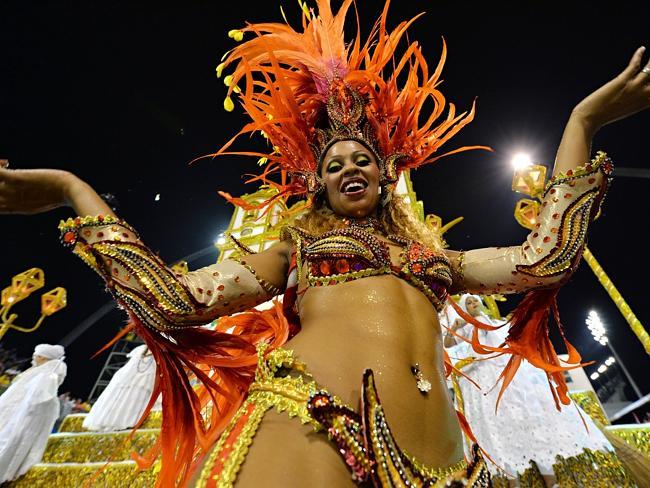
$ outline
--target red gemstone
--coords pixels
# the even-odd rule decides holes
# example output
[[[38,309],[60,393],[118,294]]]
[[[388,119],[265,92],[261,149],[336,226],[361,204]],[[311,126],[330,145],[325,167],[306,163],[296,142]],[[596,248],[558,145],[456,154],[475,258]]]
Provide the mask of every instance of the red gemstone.
[[[98,232],[96,237],[102,238],[103,236],[104,238],[104,233],[102,232]]]
[[[350,466],[354,466],[356,463],[356,459],[353,453],[352,452],[348,452],[344,454],[345,458],[345,462]]]
[[[412,265],[412,268],[413,272],[418,273],[420,273],[422,270],[422,266],[420,263],[416,263]]]
[[[225,285],[221,284],[219,286],[218,284],[217,290],[222,291],[225,289]]]
[[[345,259],[340,259],[336,261],[336,268],[338,273],[348,273],[350,270],[350,266],[347,260]]]
[[[328,405],[329,403],[328,399],[323,397],[319,397],[318,399],[314,401],[315,406],[319,407],[323,407]]]
[[[69,231],[64,234],[63,239],[65,243],[70,244],[74,243],[76,240],[76,233],[72,232],[73,231]]]
[[[331,270],[330,265],[328,261],[322,261],[320,264],[320,272],[324,275],[329,275]]]

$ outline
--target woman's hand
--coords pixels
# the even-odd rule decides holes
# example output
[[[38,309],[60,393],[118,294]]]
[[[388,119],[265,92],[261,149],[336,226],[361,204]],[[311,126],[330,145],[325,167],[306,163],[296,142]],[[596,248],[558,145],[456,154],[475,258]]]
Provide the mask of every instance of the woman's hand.
[[[466,321],[461,318],[456,318],[456,319],[450,328],[454,331],[456,331],[466,325]]]
[[[591,94],[579,103],[573,110],[565,128],[557,153],[553,173],[555,175],[573,170],[589,161],[591,156],[591,144],[594,134],[605,125],[650,107],[650,61],[644,68],[640,69],[645,47],[639,47],[632,57],[626,69],[615,78]]]
[[[0,213],[31,214],[39,213],[63,206],[70,205],[79,216],[92,215],[114,215],[111,209],[91,187],[71,173],[66,171],[49,169],[17,170],[8,169],[6,160],[0,160]]]
[[[444,335],[443,346],[447,348],[451,347],[459,343],[459,341],[453,333],[457,331],[461,328],[467,323],[463,319],[457,318]]]
[[[66,204],[66,189],[74,175],[65,171],[48,169],[26,170],[9,170],[5,161],[0,167],[0,213],[34,214],[50,210]]]
[[[650,107],[650,60],[642,70],[641,65],[645,47],[640,47],[634,53],[627,67],[615,78],[591,94],[583,100],[574,108],[572,116],[578,117],[592,134],[602,127],[610,123],[623,118]]]

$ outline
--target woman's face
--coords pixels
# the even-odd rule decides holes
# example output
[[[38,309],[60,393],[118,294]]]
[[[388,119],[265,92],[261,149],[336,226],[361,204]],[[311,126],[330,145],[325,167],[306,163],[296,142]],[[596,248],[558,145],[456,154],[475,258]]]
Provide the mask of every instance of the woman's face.
[[[349,140],[335,143],[329,149],[324,157],[320,175],[326,185],[326,197],[332,210],[337,214],[344,217],[362,218],[374,214],[379,203],[379,181],[380,171],[375,156],[363,145],[356,141]]]
[[[49,359],[43,356],[37,355],[38,354],[33,354],[32,361],[32,365],[35,366],[39,366],[49,361]]]
[[[466,309],[469,315],[474,316],[475,316],[479,315],[480,311],[480,301],[474,297],[469,296],[466,300],[465,303]]]

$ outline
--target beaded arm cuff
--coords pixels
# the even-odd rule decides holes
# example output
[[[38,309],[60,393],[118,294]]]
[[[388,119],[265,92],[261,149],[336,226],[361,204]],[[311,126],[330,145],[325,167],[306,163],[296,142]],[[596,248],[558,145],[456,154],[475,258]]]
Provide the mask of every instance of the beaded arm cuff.
[[[59,224],[63,244],[74,249],[76,254],[105,279],[108,287],[121,304],[148,326],[162,331],[206,324],[218,317],[245,310],[265,301],[272,296],[271,290],[262,284],[250,268],[229,260],[178,276],[163,261],[141,242],[136,231],[124,222],[115,218],[98,216],[72,219]]]
[[[558,174],[550,180],[545,190],[538,222],[523,244],[519,246],[481,249],[465,252],[463,262],[455,274],[462,277],[462,284],[453,288],[484,294],[525,292],[532,289],[556,286],[565,282],[578,265],[586,239],[588,225],[598,213],[610,181],[612,163],[605,153],[600,152],[590,163],[566,174]]]

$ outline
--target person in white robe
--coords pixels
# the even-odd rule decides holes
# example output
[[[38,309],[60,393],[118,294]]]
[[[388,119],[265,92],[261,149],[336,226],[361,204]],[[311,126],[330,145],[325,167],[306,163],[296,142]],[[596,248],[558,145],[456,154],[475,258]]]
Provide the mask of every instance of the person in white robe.
[[[505,474],[497,468],[502,468],[506,474],[515,477],[530,467],[530,460],[534,461],[547,482],[553,483],[554,477],[553,465],[558,455],[565,458],[581,454],[585,448],[609,452],[615,450],[588,415],[575,404],[563,405],[559,412],[550,393],[546,374],[523,360],[512,382],[506,390],[495,413],[500,384],[494,387],[509,357],[504,355],[491,359],[474,361],[460,370],[481,386],[480,390],[460,375],[457,379],[461,391],[465,415],[480,445],[495,462],[497,466],[488,463],[493,474]],[[461,296],[459,304],[464,311],[479,321],[494,326],[501,325],[505,322],[488,317],[480,296],[467,294]],[[471,345],[443,329],[445,337],[445,346],[455,342],[447,351],[453,364],[468,357],[485,358],[473,351]],[[442,321],[466,338],[471,338],[474,326],[465,322],[450,306],[443,314]],[[508,326],[492,331],[478,329],[480,343],[492,346],[502,346],[508,332]]]
[[[156,369],[155,361],[145,344],[135,347],[127,356],[129,359],[127,363],[115,373],[111,380],[99,397],[84,420],[83,427],[90,431],[116,431],[128,429],[134,427],[144,411],[151,397],[155,381]],[[154,406],[153,410],[160,409],[160,397]]]
[[[59,400],[56,392],[66,376],[67,367],[64,361],[64,348],[59,345],[40,344],[35,348],[32,361],[32,367],[17,375],[10,386],[0,397],[0,483],[15,479],[27,472],[29,468],[41,460],[47,444],[48,439],[59,413]]]

